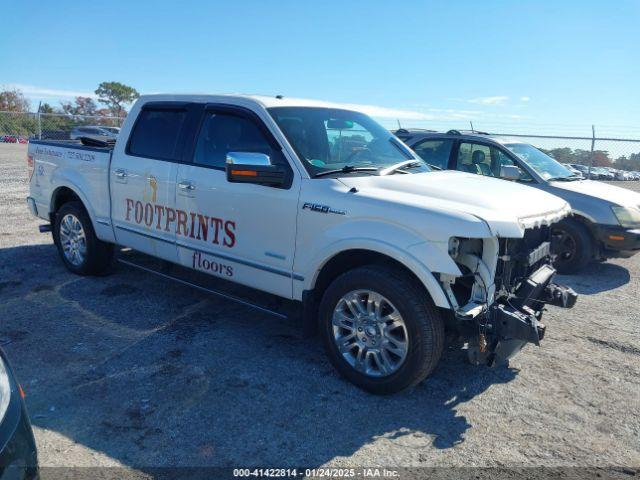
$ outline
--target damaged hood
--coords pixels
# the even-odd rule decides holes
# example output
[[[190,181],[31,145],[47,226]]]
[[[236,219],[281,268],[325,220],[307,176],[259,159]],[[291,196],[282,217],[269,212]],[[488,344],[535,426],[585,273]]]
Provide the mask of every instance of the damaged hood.
[[[569,204],[561,198],[537,189],[513,182],[457,171],[435,171],[422,173],[375,176],[341,177],[340,181],[350,188],[354,187],[358,189],[358,194],[384,200],[390,202],[420,207],[429,210],[449,211],[470,214],[484,221],[489,227],[492,233],[498,237],[519,238],[524,235],[524,229],[553,224],[571,212]]]

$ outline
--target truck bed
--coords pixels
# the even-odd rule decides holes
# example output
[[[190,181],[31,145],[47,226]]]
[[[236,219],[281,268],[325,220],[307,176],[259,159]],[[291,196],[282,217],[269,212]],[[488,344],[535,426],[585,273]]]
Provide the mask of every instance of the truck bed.
[[[31,207],[36,209],[36,216],[49,221],[49,215],[59,195],[68,189],[90,198],[81,198],[92,220],[99,238],[109,238],[113,237],[110,218],[109,169],[113,146],[85,146],[78,140],[34,140],[29,141],[28,155],[33,161],[33,172],[30,180],[31,194],[29,201]]]
[[[101,146],[93,145],[91,146],[85,145],[79,140],[48,140],[30,139],[29,143],[36,145],[43,145],[61,147],[93,151],[108,152],[113,151],[113,145]]]

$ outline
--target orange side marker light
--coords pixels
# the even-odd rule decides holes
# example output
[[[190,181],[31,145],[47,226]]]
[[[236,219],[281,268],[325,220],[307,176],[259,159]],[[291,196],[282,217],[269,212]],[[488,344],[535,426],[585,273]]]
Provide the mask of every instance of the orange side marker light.
[[[257,175],[257,171],[249,170],[232,170],[232,174],[234,175],[243,176],[249,176],[256,177]]]

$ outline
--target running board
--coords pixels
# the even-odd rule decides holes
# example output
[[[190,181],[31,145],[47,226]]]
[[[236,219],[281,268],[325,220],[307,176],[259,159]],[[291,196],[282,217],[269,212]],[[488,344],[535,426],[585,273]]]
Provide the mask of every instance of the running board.
[[[175,274],[169,272],[173,270],[188,270],[186,268],[163,261],[160,261],[162,270],[148,266],[142,264],[131,260],[118,257],[117,261],[122,264],[131,267],[159,276],[196,289],[243,305],[256,310],[281,318],[286,319],[291,318],[292,315],[283,313],[275,309],[260,305],[231,294],[224,292],[220,289],[216,289],[182,278]],[[274,296],[276,302],[282,303],[294,303]],[[144,255],[136,252],[133,256],[139,256]],[[249,289],[248,287],[237,286],[238,288]],[[211,279],[212,282],[218,279]],[[264,295],[271,295],[260,292]]]

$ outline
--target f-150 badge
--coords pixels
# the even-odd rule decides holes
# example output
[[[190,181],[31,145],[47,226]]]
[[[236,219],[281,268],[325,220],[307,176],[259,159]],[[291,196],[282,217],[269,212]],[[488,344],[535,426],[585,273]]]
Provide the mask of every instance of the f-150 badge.
[[[302,207],[303,211],[304,209],[320,213],[328,214],[329,213],[341,215],[346,215],[346,211],[342,210],[336,210],[328,206],[309,202],[305,202]]]

